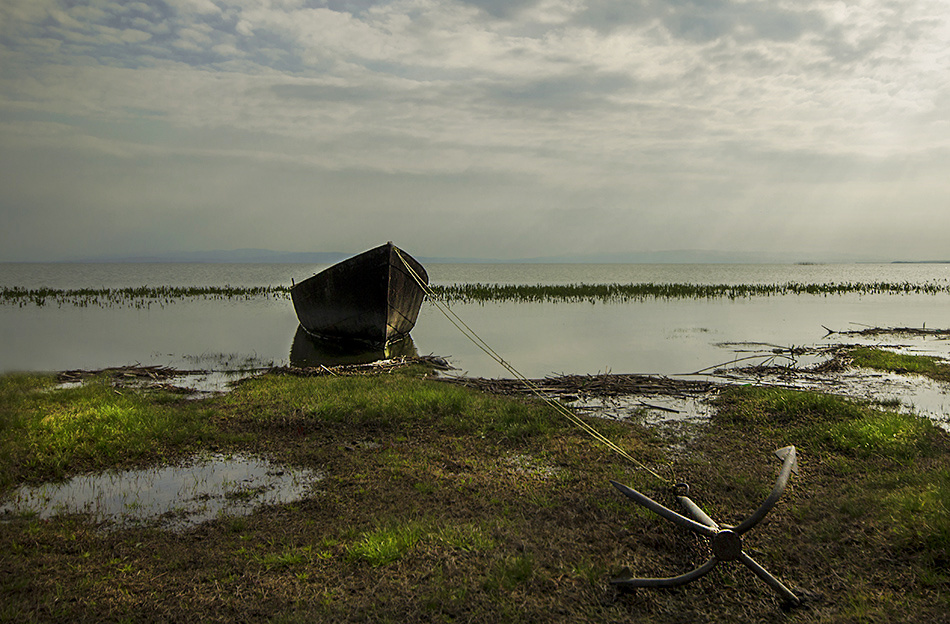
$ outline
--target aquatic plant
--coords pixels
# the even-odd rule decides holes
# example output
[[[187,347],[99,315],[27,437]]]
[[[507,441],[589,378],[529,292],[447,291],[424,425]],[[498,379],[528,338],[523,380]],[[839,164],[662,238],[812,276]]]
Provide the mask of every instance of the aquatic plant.
[[[469,284],[429,285],[429,289],[434,296],[449,303],[530,302],[559,303],[587,302],[594,303],[621,303],[654,299],[733,299],[773,296],[798,295],[827,296],[854,294],[861,295],[934,295],[950,293],[950,284],[903,282],[853,282],[831,283],[735,284],[649,283],[637,283],[534,285],[473,283]],[[26,306],[57,305],[148,308],[154,305],[162,306],[189,299],[222,300],[249,300],[261,298],[287,299],[291,289],[287,286],[251,286],[239,287],[227,286],[175,286],[75,289],[0,287],[0,304]]]
[[[950,293],[950,286],[935,283],[889,282],[862,283],[858,282],[805,284],[789,282],[782,284],[716,284],[656,283],[607,284],[524,285],[502,284],[459,284],[429,287],[434,294],[447,301],[473,302],[584,302],[621,303],[651,299],[734,299],[766,296],[807,295],[823,296],[853,294],[867,295],[876,294],[890,294],[897,295]]]
[[[175,286],[108,288],[87,288],[73,289],[6,287],[0,288],[0,303],[23,306],[70,305],[78,307],[109,307],[124,306],[136,308],[146,308],[156,305],[160,306],[188,299],[226,300],[287,297],[289,293],[289,287],[278,286],[234,287],[226,284],[226,286],[193,286],[183,287]]]

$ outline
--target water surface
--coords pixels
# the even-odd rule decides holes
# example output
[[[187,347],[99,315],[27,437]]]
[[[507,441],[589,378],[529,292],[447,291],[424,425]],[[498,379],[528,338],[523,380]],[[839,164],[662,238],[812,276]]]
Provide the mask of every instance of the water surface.
[[[279,465],[257,456],[238,454],[231,455],[209,454],[175,465],[124,471],[109,471],[78,476],[64,482],[22,487],[14,492],[0,508],[0,514],[33,514],[42,519],[63,514],[84,514],[96,523],[111,528],[157,523],[166,528],[182,530],[221,516],[244,516],[262,505],[287,503],[302,499],[314,484],[324,478],[325,474],[313,470]]]
[[[868,326],[950,327],[949,295],[850,295],[795,295],[734,299],[652,299],[622,303],[490,303],[454,304],[452,308],[471,328],[522,373],[533,378],[552,374],[608,372],[675,374],[689,373],[738,358],[736,343],[762,343],[783,346],[826,344],[836,341],[823,327],[839,330]],[[280,297],[245,300],[186,299],[148,307],[0,306],[0,370],[58,370],[139,364],[195,368],[195,362],[253,361],[262,364],[289,365],[301,352],[297,335],[298,325],[290,299]],[[455,264],[427,266],[433,284],[473,283],[540,284],[611,283],[771,284],[776,283],[948,283],[950,268],[946,265],[607,265]],[[305,265],[187,264],[0,264],[0,287],[107,288],[147,286],[277,286],[305,278],[324,267]],[[443,356],[468,375],[496,377],[509,374],[468,341],[431,302],[425,303],[408,351]],[[341,354],[308,352],[306,363],[338,363]],[[944,353],[946,342],[932,341],[915,346],[929,353]]]

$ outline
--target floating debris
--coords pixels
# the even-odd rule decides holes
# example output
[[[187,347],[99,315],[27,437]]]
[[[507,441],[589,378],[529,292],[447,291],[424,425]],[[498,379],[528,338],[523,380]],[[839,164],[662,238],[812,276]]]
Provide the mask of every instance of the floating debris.
[[[138,364],[126,366],[97,369],[77,369],[59,372],[56,379],[64,386],[80,384],[88,380],[106,378],[115,388],[131,388],[153,390],[161,390],[178,394],[191,395],[195,398],[212,394],[227,392],[234,384],[243,379],[270,370],[266,368],[228,369],[222,371],[216,370],[186,370],[165,366],[144,366]]]
[[[454,369],[445,358],[433,355],[423,356],[410,356],[402,355],[366,363],[344,364],[333,366],[320,365],[303,367],[287,366],[271,367],[266,371],[270,373],[306,377],[333,375],[368,375],[384,373],[389,373],[395,370],[418,364],[440,370],[449,370]]]
[[[126,366],[97,369],[76,369],[59,372],[57,376],[58,381],[62,383],[78,383],[91,378],[106,377],[116,381],[129,380],[140,380],[163,381],[189,374],[196,374],[203,371],[185,371],[165,366],[144,366],[138,364]]]
[[[493,379],[450,376],[440,377],[441,381],[457,384],[495,394],[514,395],[525,395],[534,394],[536,389],[547,396],[564,400],[575,400],[581,397],[612,397],[632,395],[663,395],[672,396],[702,395],[717,391],[720,386],[715,382],[691,379],[676,379],[663,376],[634,374],[601,374],[597,375],[563,375],[525,381],[516,379]]]
[[[888,328],[880,327],[867,327],[857,330],[833,330],[823,325],[822,326],[827,332],[826,337],[832,335],[860,336],[864,337],[885,335],[946,338],[950,338],[950,329],[927,329],[925,326],[920,328],[902,327],[892,327]]]

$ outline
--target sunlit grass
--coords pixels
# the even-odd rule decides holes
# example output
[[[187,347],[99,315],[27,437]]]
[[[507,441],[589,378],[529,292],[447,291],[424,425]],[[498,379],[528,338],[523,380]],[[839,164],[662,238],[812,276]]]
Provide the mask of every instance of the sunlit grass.
[[[197,405],[169,407],[164,397],[114,389],[105,379],[88,382],[78,387],[56,389],[53,376],[12,374],[0,376],[0,475],[0,488],[21,480],[26,475],[36,479],[61,476],[68,471],[117,465],[179,445],[208,431],[208,423],[202,419]]]
[[[496,540],[492,539],[481,526],[470,523],[442,526],[436,521],[419,519],[404,522],[392,521],[385,525],[360,533],[347,543],[345,547],[346,556],[350,559],[364,561],[374,566],[383,566],[394,562],[406,556],[418,547],[429,546],[439,550],[448,549],[471,553],[485,553],[498,547]]]
[[[912,415],[869,410],[867,414],[857,419],[838,422],[816,431],[816,435],[837,451],[857,455],[866,455],[873,454],[898,460],[911,459],[924,451],[933,427],[929,420]]]
[[[374,566],[382,566],[397,560],[413,549],[423,536],[424,530],[420,524],[414,522],[395,526],[377,529],[366,533],[348,547],[347,552],[351,558],[365,561]]]
[[[876,409],[868,403],[830,394],[774,388],[745,386],[728,389],[718,401],[724,408],[721,417],[739,425],[752,425],[781,430],[790,441],[804,440],[796,444],[818,445],[823,449],[851,455],[886,457],[900,462],[930,452],[933,440],[937,434],[936,427],[929,419],[912,414]]]
[[[848,350],[848,355],[851,359],[854,366],[899,373],[913,373],[944,381],[950,381],[950,365],[936,357],[902,354],[883,349],[870,347],[856,347]]]
[[[719,405],[728,408],[722,411],[722,417],[740,425],[770,426],[794,424],[799,426],[819,421],[858,419],[866,415],[867,409],[864,405],[838,396],[816,392],[806,392],[770,387],[743,386],[731,388],[718,399]]]
[[[831,473],[848,478],[850,486],[839,490],[833,502],[841,513],[853,523],[871,519],[889,532],[906,551],[924,553],[931,571],[945,580],[947,575],[939,572],[950,558],[950,473],[945,466],[946,446],[945,435],[931,420],[917,415],[878,409],[868,403],[820,393],[746,386],[728,389],[718,401],[720,410],[715,420],[742,429],[753,427],[775,439],[775,445],[796,444],[803,458],[809,458]],[[839,539],[842,528],[828,527],[829,532],[824,538],[816,533],[816,539]]]

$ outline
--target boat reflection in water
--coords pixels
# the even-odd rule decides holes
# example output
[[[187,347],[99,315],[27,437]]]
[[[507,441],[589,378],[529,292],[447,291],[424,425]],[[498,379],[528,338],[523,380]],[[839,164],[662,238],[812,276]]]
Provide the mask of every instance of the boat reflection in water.
[[[402,339],[384,346],[374,346],[360,342],[344,342],[336,340],[322,340],[311,335],[302,327],[298,325],[290,353],[290,362],[292,366],[301,368],[325,366],[329,367],[343,365],[364,364],[399,356],[417,357],[418,353],[411,336],[407,335]]]

